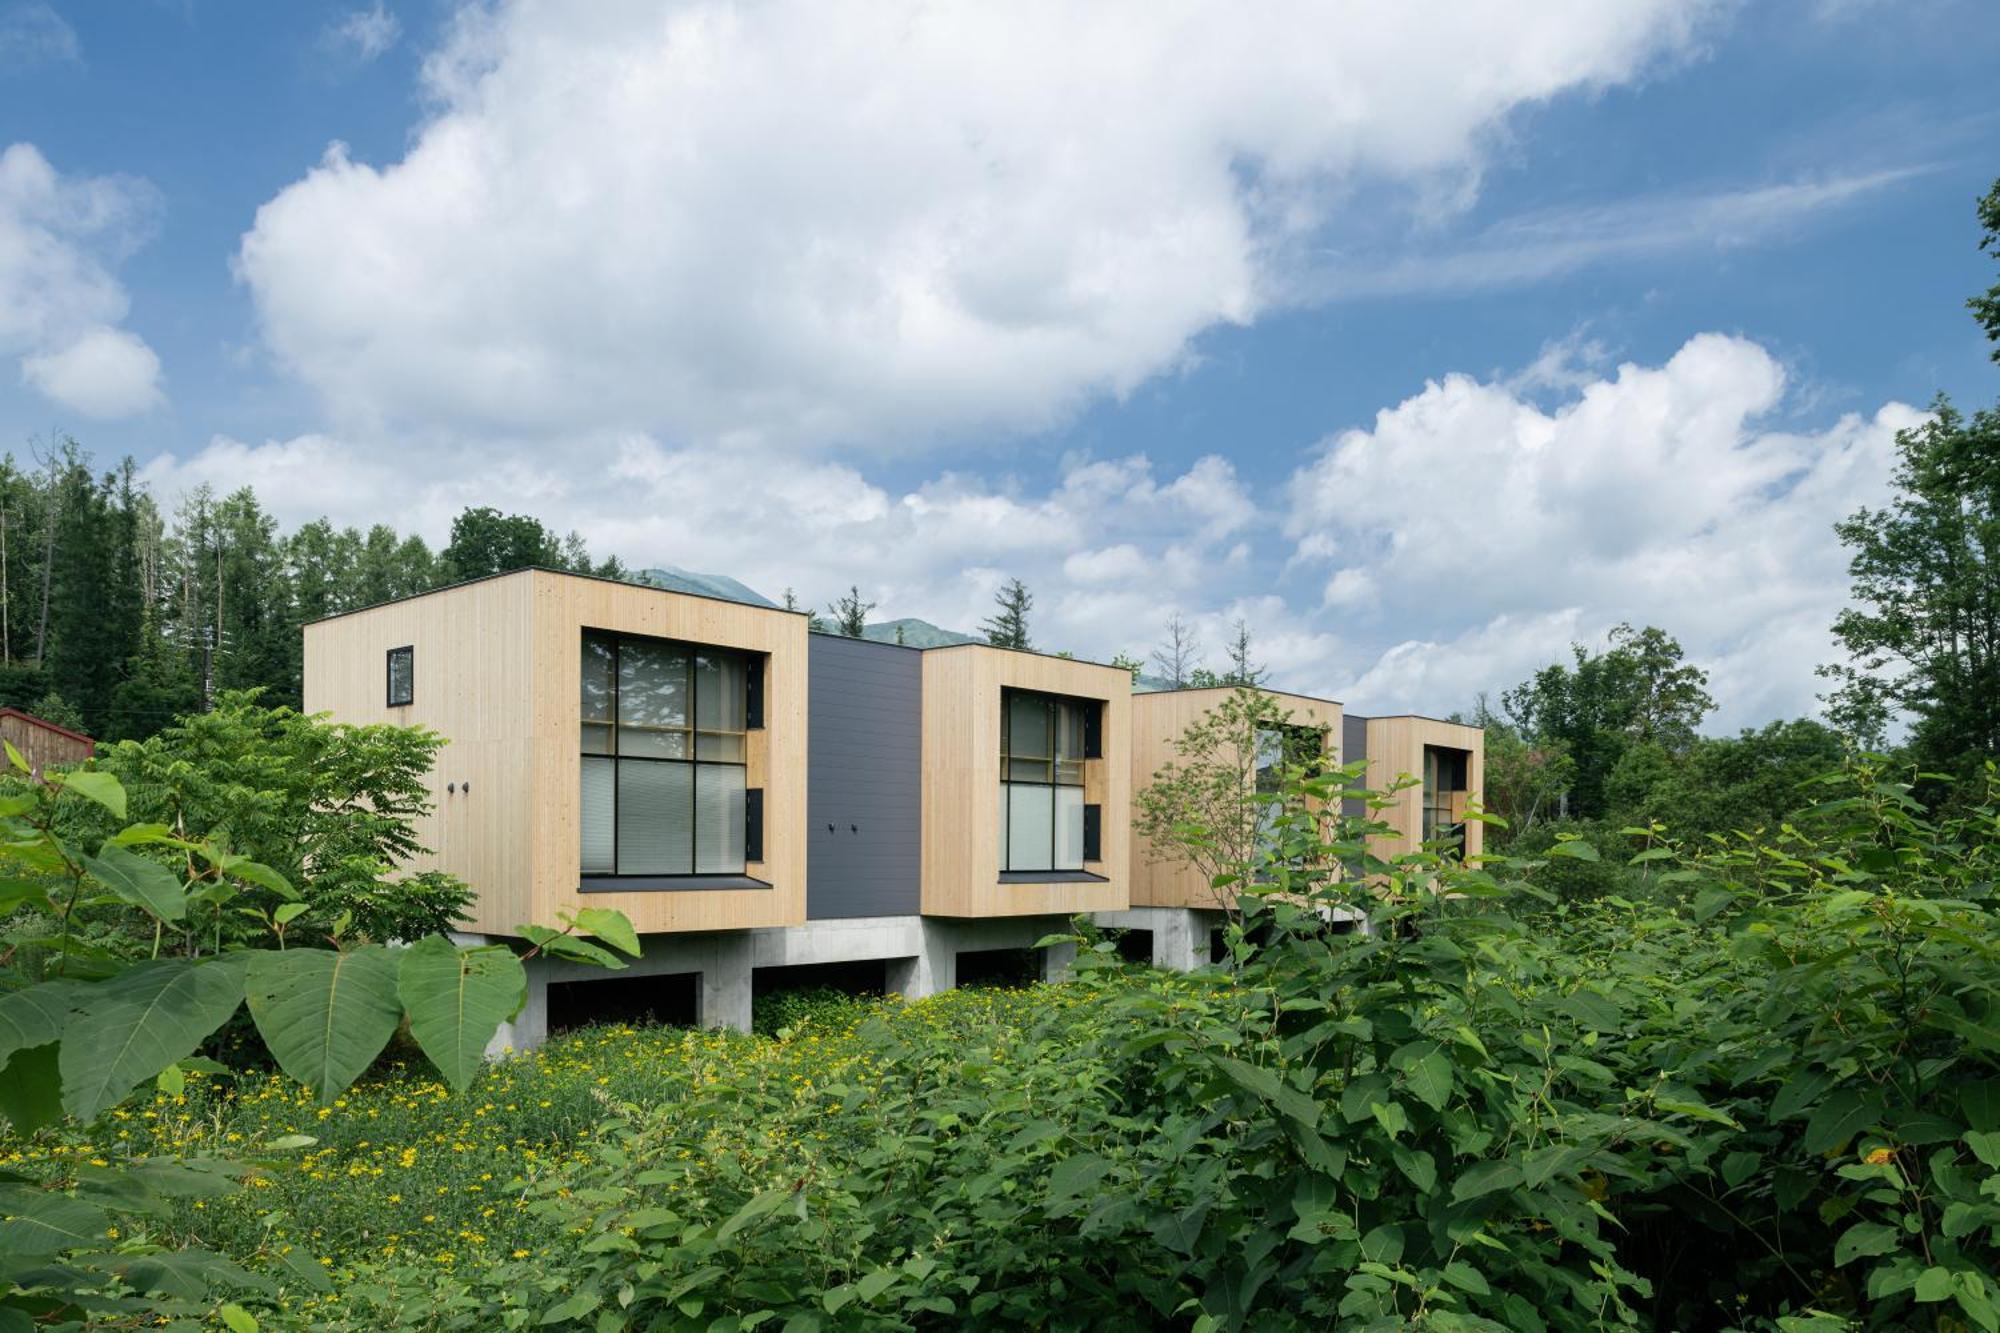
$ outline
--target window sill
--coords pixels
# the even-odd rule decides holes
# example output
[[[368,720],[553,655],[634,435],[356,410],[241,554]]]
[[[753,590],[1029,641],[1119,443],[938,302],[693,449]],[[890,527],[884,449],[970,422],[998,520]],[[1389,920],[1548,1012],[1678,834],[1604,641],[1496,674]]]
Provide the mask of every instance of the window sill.
[[[1109,883],[1108,877],[1083,870],[1051,870],[1047,871],[1022,871],[1000,872],[999,883],[1005,885],[1016,884],[1071,883]]]
[[[691,874],[675,875],[581,876],[578,892],[583,893],[662,892],[697,891],[727,889],[773,889],[773,884],[744,874]]]

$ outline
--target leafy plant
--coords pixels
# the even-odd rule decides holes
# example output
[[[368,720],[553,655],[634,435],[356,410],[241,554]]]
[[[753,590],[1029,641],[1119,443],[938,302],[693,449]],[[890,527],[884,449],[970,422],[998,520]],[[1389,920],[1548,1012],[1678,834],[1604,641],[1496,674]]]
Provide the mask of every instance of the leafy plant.
[[[128,815],[128,793],[110,773],[80,769],[0,798],[0,837],[21,876],[4,882],[9,903],[43,912],[56,923],[33,977],[0,969],[0,1110],[21,1134],[68,1115],[86,1123],[116,1106],[147,1080],[180,1084],[180,1067],[247,1002],[257,1031],[283,1069],[329,1102],[368,1068],[406,1017],[415,1041],[454,1087],[464,1087],[499,1024],[518,1010],[526,992],[523,962],[503,947],[461,951],[438,935],[404,948],[342,941],[346,920],[336,921],[325,949],[240,950],[194,944],[185,956],[160,956],[165,933],[203,910],[219,916],[234,898],[253,889],[296,900],[286,879],[268,867],[153,824],[126,824],[88,853],[65,834],[75,801],[84,800],[120,822]],[[74,1179],[67,1189],[34,1188],[17,1179],[0,1187],[0,1321],[50,1321],[104,1308],[148,1308],[108,1287],[172,1300],[183,1313],[209,1308],[232,1327],[255,1327],[254,1316],[215,1292],[270,1292],[270,1283],[219,1257],[186,1250],[133,1253],[121,1245],[116,1216],[157,1211],[178,1194],[228,1178],[227,1165],[145,1162]],[[154,957],[129,963],[81,941],[71,928],[78,911],[116,907],[151,925]],[[544,939],[575,956],[598,947],[571,938],[579,927],[636,954],[631,925],[615,913],[600,912]],[[134,848],[170,849],[190,870],[183,880]],[[6,757],[24,774],[28,766],[9,745]],[[278,1152],[310,1143],[280,1141],[264,1146]]]

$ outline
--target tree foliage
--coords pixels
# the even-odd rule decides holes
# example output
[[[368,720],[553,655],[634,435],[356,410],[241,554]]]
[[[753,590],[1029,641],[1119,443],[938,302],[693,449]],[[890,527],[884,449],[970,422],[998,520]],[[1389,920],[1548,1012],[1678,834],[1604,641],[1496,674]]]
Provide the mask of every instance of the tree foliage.
[[[1681,644],[1659,628],[1619,624],[1608,634],[1608,648],[1597,652],[1573,643],[1571,664],[1554,663],[1502,695],[1506,715],[1523,740],[1540,747],[1559,746],[1573,768],[1568,812],[1585,817],[1601,817],[1608,809],[1606,783],[1628,744],[1654,744],[1673,752],[1684,752],[1694,742],[1700,722],[1715,706],[1706,691],[1707,673],[1684,661]]]
[[[273,869],[297,889],[313,920],[325,925],[345,915],[355,935],[378,943],[451,930],[472,895],[465,884],[441,872],[409,873],[398,868],[427,853],[413,826],[431,807],[428,778],[443,739],[427,730],[383,725],[354,726],[261,704],[251,692],[224,693],[213,712],[187,715],[145,741],[122,741],[101,750],[96,767],[118,779],[128,795],[130,819],[175,831],[204,830],[216,843]],[[78,812],[78,833],[103,837],[110,832],[108,812]],[[246,919],[237,919],[224,932],[257,929]]]
[[[1968,419],[1940,397],[1928,421],[1898,434],[1894,498],[1882,510],[1863,508],[1835,527],[1850,551],[1851,603],[1834,621],[1834,633],[1850,660],[1824,669],[1839,684],[1830,701],[1836,716],[1863,737],[1879,740],[1892,717],[1907,716],[1911,750],[1927,766],[1963,775],[1979,757],[2000,754],[2000,410],[1980,411]]]
[[[130,459],[101,472],[77,442],[64,437],[34,449],[30,460],[0,459],[0,704],[29,709],[58,698],[73,710],[62,722],[102,739],[142,738],[227,689],[261,689],[275,702],[300,705],[303,667],[301,625],[316,619],[428,590],[455,579],[537,564],[620,579],[626,574],[615,559],[593,562],[576,534],[559,539],[532,518],[478,508],[461,513],[443,553],[381,524],[364,531],[315,520],[286,535],[248,487],[220,497],[206,486],[194,488],[168,515],[151,498]]]
[[[835,631],[846,637],[859,638],[864,634],[868,614],[876,607],[877,603],[864,600],[861,596],[857,585],[851,585],[848,593],[827,608],[834,618]]]
[[[1991,358],[2000,363],[2000,283],[1996,283],[1985,292],[1968,299],[1968,305],[1990,341],[1996,343]],[[1996,180],[1992,190],[1977,203],[1977,214],[1982,230],[1978,247],[1983,251],[2000,259],[2000,180]]]
[[[995,595],[996,613],[984,622],[982,627],[990,644],[1014,649],[1027,650],[1032,648],[1028,620],[1033,601],[1032,595],[1019,578],[1010,578]]]
[[[107,772],[76,769],[0,796],[7,910],[50,921],[49,936],[25,951],[16,941],[0,957],[0,1111],[20,1135],[68,1116],[87,1122],[116,1107],[147,1081],[178,1087],[181,1070],[247,1003],[255,1030],[277,1063],[328,1103],[365,1072],[406,1017],[420,1046],[454,1087],[463,1087],[477,1056],[526,995],[523,963],[509,949],[490,946],[461,955],[446,938],[431,935],[412,947],[346,943],[336,922],[323,948],[289,949],[274,921],[266,949],[196,933],[182,955],[160,948],[191,914],[220,917],[250,890],[298,901],[283,876],[186,830],[125,821],[132,804],[121,782]],[[219,1319],[232,1329],[257,1327],[257,1320],[229,1297],[277,1299],[277,1282],[200,1249],[130,1248],[116,1222],[165,1215],[175,1199],[226,1190],[245,1164],[157,1161],[105,1163],[65,1181],[36,1185],[17,1175],[0,1184],[0,1327],[82,1326],[109,1315]],[[152,957],[124,960],[87,940],[78,913],[105,910],[102,895],[131,917],[129,935],[153,939]],[[88,824],[67,816],[78,803],[100,810],[121,826],[92,845],[65,831]],[[637,952],[628,922],[605,911],[595,933],[623,950]],[[554,935],[579,957],[581,920]],[[173,852],[178,870],[140,856],[138,849]],[[267,1154],[310,1144],[307,1140],[256,1145]]]

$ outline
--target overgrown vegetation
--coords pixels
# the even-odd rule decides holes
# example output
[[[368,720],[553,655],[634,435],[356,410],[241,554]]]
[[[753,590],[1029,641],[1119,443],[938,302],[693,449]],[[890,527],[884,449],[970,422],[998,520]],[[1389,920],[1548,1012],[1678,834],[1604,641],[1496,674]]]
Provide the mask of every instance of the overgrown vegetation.
[[[96,1123],[15,1136],[11,1165],[94,1198],[93,1165],[191,1150],[243,1159],[250,1183],[169,1202],[106,1244],[104,1324],[131,1321],[182,1246],[228,1256],[175,1300],[229,1300],[249,1318],[332,1327],[915,1328],[1023,1324],[1063,1328],[1810,1329],[2000,1328],[2000,902],[2000,816],[1990,790],[1934,818],[1912,797],[1909,776],[1865,760],[1811,783],[1795,816],[1767,834],[1677,846],[1661,837],[1631,860],[1647,896],[1564,903],[1542,883],[1552,868],[1596,863],[1584,841],[1468,867],[1432,852],[1368,863],[1365,822],[1326,818],[1357,774],[1286,764],[1265,824],[1225,967],[1182,977],[1124,965],[1110,943],[1089,947],[1069,985],[950,994],[912,1006],[804,994],[763,1016],[774,1037],[598,1029],[473,1076],[463,1093],[394,1066],[326,1106],[270,1075],[190,1077]],[[1329,934],[1325,909],[1366,911],[1372,934]]]

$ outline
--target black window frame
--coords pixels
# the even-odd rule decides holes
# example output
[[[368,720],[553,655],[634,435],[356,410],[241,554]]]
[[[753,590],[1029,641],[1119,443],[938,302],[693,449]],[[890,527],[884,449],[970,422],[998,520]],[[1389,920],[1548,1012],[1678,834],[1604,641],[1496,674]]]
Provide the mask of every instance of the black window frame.
[[[582,762],[601,761],[610,763],[611,871],[583,870],[579,845],[579,882],[584,891],[631,890],[701,887],[770,887],[766,882],[749,877],[748,868],[762,861],[763,788],[752,788],[748,781],[748,733],[763,728],[761,715],[752,727],[751,705],[759,700],[765,656],[754,651],[584,626],[577,645],[580,656],[593,638],[610,644],[608,720],[608,753],[583,749],[582,727],[600,724],[583,718],[579,696],[577,749]],[[621,765],[625,763],[680,764],[689,767],[690,853],[686,871],[623,871],[619,869],[618,813]],[[642,643],[680,651],[687,655],[687,755],[680,757],[620,753],[619,740],[620,645]],[[700,797],[700,768],[733,768],[744,770],[744,857],[741,869],[714,871],[695,870],[700,863],[700,823],[694,816]],[[732,659],[743,664],[746,677],[742,759],[734,760],[700,758],[699,738],[705,729],[712,734],[733,734],[702,725],[701,692],[696,679],[697,661],[704,656]]]
[[[1067,787],[1081,791],[1086,787],[1084,765],[1102,755],[1102,700],[1004,686],[1000,698],[1000,751],[999,869],[1003,879],[1021,883],[1023,877],[1074,877],[1086,874],[1080,867],[1055,866],[1059,829],[1054,815],[1058,789]],[[1019,867],[1011,864],[1012,787],[1047,788],[1051,807],[1048,865]],[[1023,756],[1023,762],[1046,762],[1048,773],[1047,781],[1017,780],[1012,776],[1015,760],[1012,750],[1012,720],[1015,700],[1024,698],[1044,701],[1049,707],[1048,732],[1050,739],[1048,755]],[[1062,753],[1061,708],[1074,708],[1078,714],[1078,753],[1071,757]],[[1065,762],[1075,763],[1076,780],[1065,781],[1062,775]],[[1082,866],[1093,862],[1084,841],[1080,840]]]
[[[1448,855],[1464,856],[1466,825],[1464,820],[1452,818],[1452,794],[1469,790],[1470,752],[1456,747],[1425,745],[1423,749],[1423,782],[1420,811],[1420,844],[1427,845],[1439,842],[1450,844],[1442,850]]]
[[[404,645],[388,649],[385,658],[385,698],[387,707],[408,707],[414,704],[414,645]],[[408,665],[405,678],[406,696],[400,699],[396,698],[396,662],[400,655]]]

